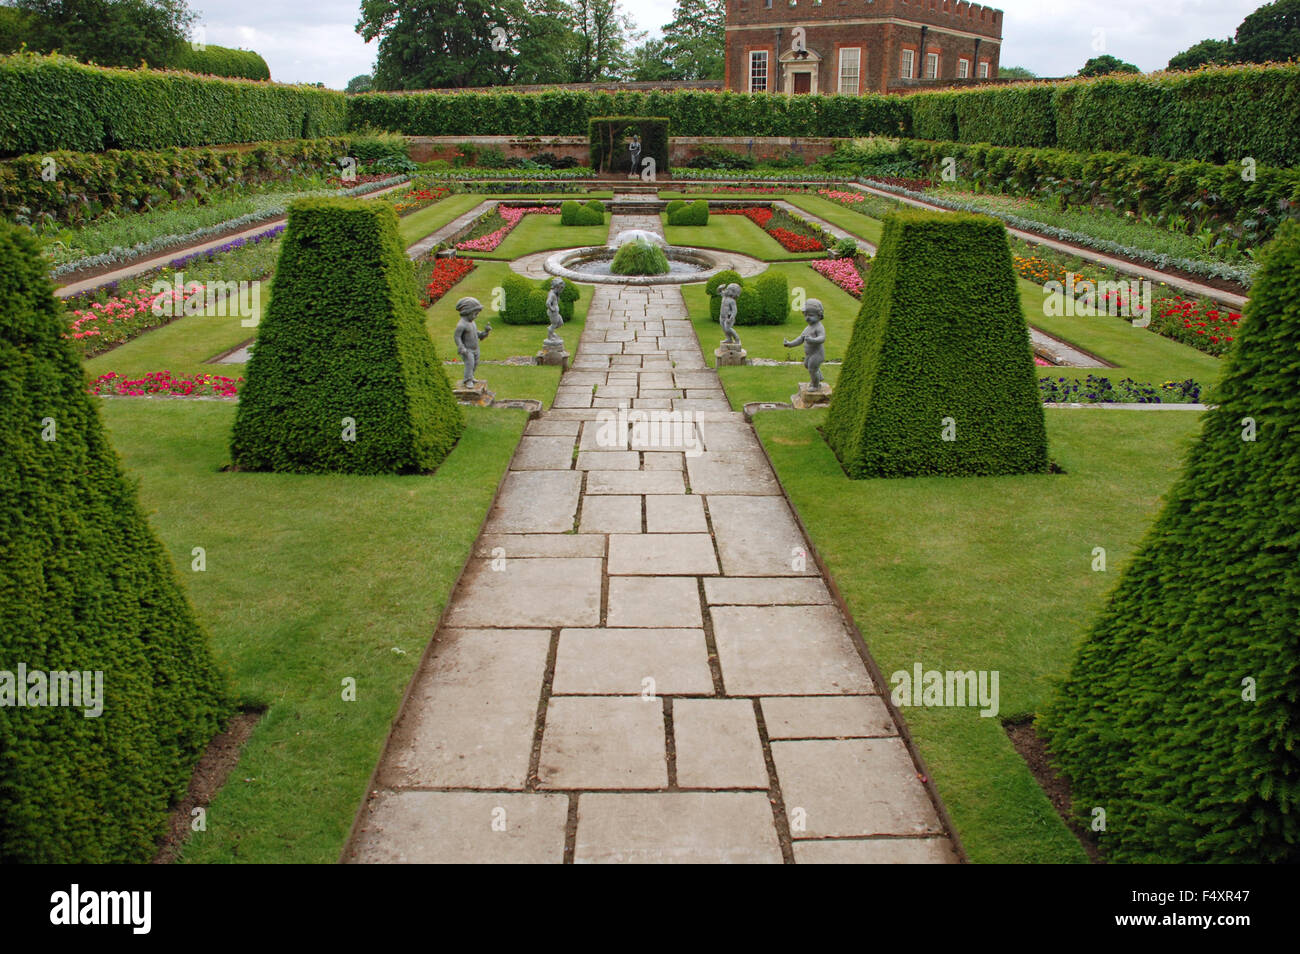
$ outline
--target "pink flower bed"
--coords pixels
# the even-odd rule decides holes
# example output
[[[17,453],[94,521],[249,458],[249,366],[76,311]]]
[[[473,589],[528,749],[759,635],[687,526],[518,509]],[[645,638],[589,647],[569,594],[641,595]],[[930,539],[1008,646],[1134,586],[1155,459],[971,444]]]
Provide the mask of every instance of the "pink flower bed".
[[[860,192],[853,192],[838,190],[821,189],[823,190],[818,190],[818,194],[825,197],[830,200],[843,204],[860,203],[865,201],[865,196]]]
[[[159,395],[182,397],[214,396],[219,397],[233,397],[237,395],[238,387],[244,378],[233,379],[216,375],[204,374],[191,378],[173,378],[169,371],[150,372],[138,379],[131,379],[113,372],[103,374],[89,384],[88,393],[94,395],[136,396]]]
[[[861,298],[864,284],[862,277],[854,262],[851,258],[817,260],[810,263],[811,267],[849,293],[855,297]]]
[[[526,214],[560,214],[559,207],[544,206],[538,207],[511,207],[499,206],[497,212],[506,224],[493,232],[475,239],[457,243],[456,250],[488,252],[495,250]]]

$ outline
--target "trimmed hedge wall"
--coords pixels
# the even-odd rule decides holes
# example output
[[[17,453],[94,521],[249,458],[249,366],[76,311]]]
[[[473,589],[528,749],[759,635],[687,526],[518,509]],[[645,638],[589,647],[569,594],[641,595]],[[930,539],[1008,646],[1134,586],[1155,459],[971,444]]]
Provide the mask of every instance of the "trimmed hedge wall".
[[[1017,84],[1003,87],[915,94],[905,98],[911,114],[911,135],[923,139],[987,143],[1003,146],[1057,147],[1081,153],[1101,151],[1130,153],[1173,160],[1196,160],[1233,165],[1250,156],[1262,165],[1291,166],[1300,163],[1300,64],[1293,64],[1210,67],[1195,72],[1103,77],[1052,84]]]
[[[905,210],[887,216],[826,424],[826,438],[850,477],[964,476],[1039,473],[1048,469],[1045,423],[1030,343],[1005,230],[1000,222],[986,216]],[[946,439],[945,427],[955,424],[954,439]]]
[[[1285,217],[1300,215],[1300,170],[1257,165],[1253,182],[1244,180],[1240,164],[1225,166],[1196,161],[1170,161],[1124,153],[1085,153],[1054,149],[1007,148],[978,144],[905,140],[899,144],[899,155],[920,163],[937,182],[945,157],[956,158],[959,178],[972,179],[986,191],[1051,199],[1063,206],[1108,205],[1125,212],[1180,215],[1193,224],[1204,218],[1231,225],[1252,242],[1268,238]]]
[[[82,65],[64,57],[21,54],[0,59],[0,157],[61,150],[95,152],[112,149],[146,149],[328,137],[346,132],[346,97],[341,93],[317,88],[199,77],[183,74],[138,70],[106,69]]]
[[[0,223],[0,420],[0,478],[5,544],[0,550],[0,671],[103,671],[103,714],[93,719],[72,707],[0,708],[0,861],[35,863],[139,863],[151,860],[174,801],[186,792],[195,764],[230,712],[225,682],[166,550],[152,532],[86,390],[80,359],[66,339],[65,309],[55,299],[35,240],[17,226]]]
[[[517,275],[509,275],[503,282],[504,302],[500,315],[503,323],[513,325],[545,325],[550,322],[546,312],[546,300],[552,278],[533,280]],[[566,279],[564,288],[560,294],[560,313],[565,322],[573,321],[574,305],[580,296],[576,285]]]
[[[464,419],[425,327],[424,315],[391,205],[354,199],[312,198],[297,200],[290,208],[270,300],[265,310],[239,403],[232,436],[232,459],[240,469],[279,472],[385,474],[433,471],[446,457],[463,431]],[[345,418],[354,422],[352,439],[348,439]]]
[[[487,92],[370,93],[347,98],[349,126],[369,125],[421,136],[462,135],[509,135],[516,136],[587,135],[590,118],[613,116],[656,116],[669,118],[674,136],[851,136],[907,134],[910,124],[910,107],[902,96],[781,96],[702,91],[610,92],[559,90],[540,93]]]
[[[1106,829],[1098,838],[1112,861],[1148,863],[1275,863],[1300,861],[1300,721],[1296,719],[1300,685],[1300,543],[1300,456],[1295,449],[1300,420],[1300,306],[1294,293],[1300,278],[1300,224],[1288,224],[1265,252],[1238,337],[1214,396],[1218,408],[1204,412],[1201,437],[1189,450],[1182,476],[1083,643],[1060,691],[1039,721],[1057,766],[1070,780],[1073,804],[1086,823],[1095,805],[1106,809]],[[1257,426],[1248,441],[1246,418]]]
[[[669,169],[669,120],[661,117],[629,116],[605,116],[591,119],[587,127],[590,146],[590,168],[597,172],[641,174],[644,161],[647,157],[654,158],[656,174],[665,174]],[[637,169],[632,168],[631,155],[627,147],[629,129],[634,128],[642,140]]]
[[[106,213],[135,213],[162,203],[214,195],[229,189],[233,183],[247,185],[282,180],[314,173],[335,173],[337,159],[347,154],[348,142],[344,139],[323,139],[276,143],[260,143],[251,148],[219,148],[171,149],[155,151],[117,150],[100,153],[59,151],[0,160],[0,214],[11,218],[21,213],[33,220],[48,214],[60,223],[75,224],[89,222]],[[57,175],[50,181],[41,178],[47,156],[53,159]]]
[[[240,49],[233,49],[209,44],[202,50],[195,50],[187,43],[170,67],[197,74],[256,80],[270,80],[270,72],[268,64],[258,53]]]

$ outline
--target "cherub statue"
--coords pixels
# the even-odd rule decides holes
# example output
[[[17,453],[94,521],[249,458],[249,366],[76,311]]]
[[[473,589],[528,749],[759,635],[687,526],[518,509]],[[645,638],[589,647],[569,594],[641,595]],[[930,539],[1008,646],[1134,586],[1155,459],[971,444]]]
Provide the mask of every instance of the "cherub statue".
[[[806,299],[804,313],[807,327],[796,339],[784,341],[784,346],[788,348],[803,344],[805,353],[804,365],[810,373],[810,388],[814,390],[819,389],[823,383],[820,368],[826,358],[824,346],[827,335],[822,323],[823,307],[818,299]]]
[[[739,284],[732,283],[722,287],[720,291],[721,301],[719,315],[720,324],[724,333],[724,343],[740,346],[741,340],[734,330],[734,326],[737,314],[737,300],[742,290]]]
[[[481,332],[476,328],[475,319],[483,306],[476,298],[466,297],[459,300],[455,306],[460,318],[454,332],[454,340],[459,354],[465,365],[465,372],[462,385],[467,388],[475,385],[475,371],[480,358],[479,341],[487,337],[491,330],[490,323]]]
[[[562,278],[556,277],[551,281],[546,300],[546,310],[549,321],[548,333],[545,340],[547,344],[559,344],[563,342],[558,333],[559,328],[564,324],[560,309],[560,297],[566,284]]]

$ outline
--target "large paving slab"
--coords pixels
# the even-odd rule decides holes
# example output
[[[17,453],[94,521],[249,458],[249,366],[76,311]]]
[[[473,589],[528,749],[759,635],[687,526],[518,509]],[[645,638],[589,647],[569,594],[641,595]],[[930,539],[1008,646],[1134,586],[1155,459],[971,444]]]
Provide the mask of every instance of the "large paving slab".
[[[948,863],[958,859],[892,713],[868,674],[854,640],[750,424],[729,406],[717,373],[706,365],[679,287],[637,287],[598,284],[552,406],[530,421],[397,720],[344,861],[433,863]],[[610,235],[633,226],[662,231],[658,215],[612,217]]]
[[[568,802],[566,795],[532,793],[403,791],[382,793],[369,808],[350,861],[357,863],[406,864],[560,864],[564,857]]]
[[[575,859],[577,863],[686,863],[735,864],[782,863],[782,854],[767,797],[762,793],[740,793],[669,792],[637,794],[593,794],[580,796]]]

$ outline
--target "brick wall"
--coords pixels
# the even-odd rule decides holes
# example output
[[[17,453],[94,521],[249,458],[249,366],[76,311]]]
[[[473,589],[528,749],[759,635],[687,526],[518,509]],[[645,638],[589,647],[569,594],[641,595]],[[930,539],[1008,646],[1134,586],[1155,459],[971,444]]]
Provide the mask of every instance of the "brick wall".
[[[439,159],[451,160],[459,153],[462,145],[468,143],[483,148],[494,147],[499,149],[509,158],[525,158],[549,151],[558,157],[573,157],[583,166],[589,162],[589,147],[587,137],[517,137],[495,136],[459,137],[408,137],[409,153],[413,161],[424,162]],[[781,158],[792,152],[801,156],[809,163],[834,151],[839,140],[829,138],[743,137],[670,137],[670,164],[681,164],[700,154],[705,146],[721,146],[759,160]]]

